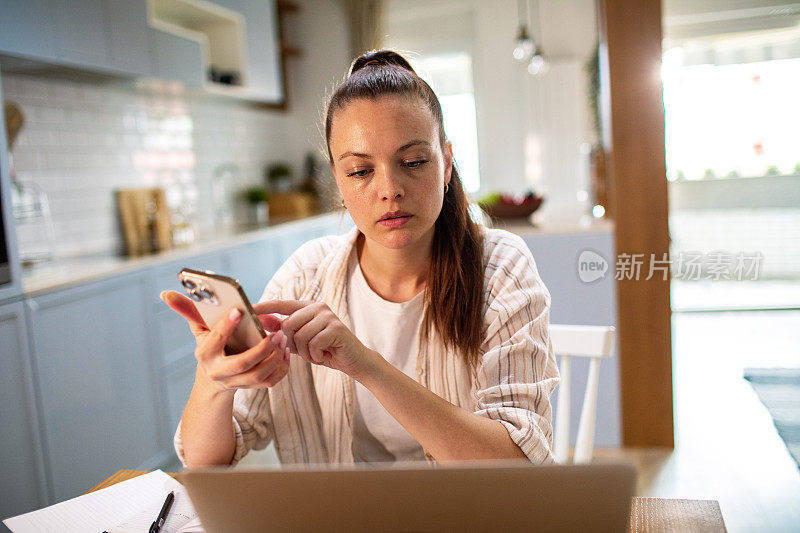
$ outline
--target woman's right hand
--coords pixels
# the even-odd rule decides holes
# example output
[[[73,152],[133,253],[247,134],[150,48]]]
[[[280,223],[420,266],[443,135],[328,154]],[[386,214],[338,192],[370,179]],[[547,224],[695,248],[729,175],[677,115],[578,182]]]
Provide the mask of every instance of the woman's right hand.
[[[286,343],[286,338],[281,336],[281,343],[277,346],[272,344],[270,335],[248,350],[237,354],[227,354],[225,349],[228,339],[242,318],[241,312],[233,307],[227,316],[210,329],[207,326],[190,299],[174,291],[163,291],[160,296],[165,303],[186,320],[197,343],[195,355],[198,362],[197,379],[202,381],[216,392],[233,393],[238,388],[265,388],[274,386],[287,375],[289,367],[289,353]],[[280,330],[280,323],[276,318],[270,315],[258,316],[266,330],[272,332]]]

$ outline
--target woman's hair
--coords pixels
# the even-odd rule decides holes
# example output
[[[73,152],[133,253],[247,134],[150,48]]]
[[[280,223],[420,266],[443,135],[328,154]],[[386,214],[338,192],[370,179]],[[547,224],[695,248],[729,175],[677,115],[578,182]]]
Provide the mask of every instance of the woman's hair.
[[[484,288],[483,237],[480,229],[468,214],[468,201],[454,161],[448,190],[444,196],[442,209],[435,223],[431,259],[425,297],[426,306],[422,333],[426,336],[432,325],[447,345],[460,350],[469,366],[475,370],[479,361],[483,330],[483,294]],[[437,124],[441,148],[444,152],[446,139],[441,107],[437,97],[429,85],[417,75],[405,58],[391,50],[370,51],[354,60],[345,80],[336,88],[327,105],[325,131],[329,161],[333,164],[330,143],[331,128],[336,112],[357,99],[377,99],[384,96],[400,96],[418,100],[425,104]]]

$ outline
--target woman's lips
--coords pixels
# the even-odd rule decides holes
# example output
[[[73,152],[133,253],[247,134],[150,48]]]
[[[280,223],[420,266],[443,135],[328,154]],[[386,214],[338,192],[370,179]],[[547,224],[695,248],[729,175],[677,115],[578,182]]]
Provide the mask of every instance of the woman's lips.
[[[413,215],[409,215],[407,216],[401,216],[396,218],[384,219],[378,222],[386,227],[394,228],[402,226],[408,222]]]

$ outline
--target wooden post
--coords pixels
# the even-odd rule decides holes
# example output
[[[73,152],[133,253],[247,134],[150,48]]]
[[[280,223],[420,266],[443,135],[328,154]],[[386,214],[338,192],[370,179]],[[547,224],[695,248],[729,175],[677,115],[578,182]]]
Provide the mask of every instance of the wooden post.
[[[598,0],[600,17],[601,101],[606,134],[604,142],[610,155],[611,197],[615,222],[616,256],[609,268],[619,274],[616,263],[621,254],[643,254],[641,271],[637,279],[617,279],[618,337],[622,411],[623,446],[674,446],[671,340],[671,316],[669,292],[669,277],[658,271],[647,281],[652,258],[661,261],[669,251],[667,188],[665,159],[664,114],[660,73],[661,61],[661,0]]]

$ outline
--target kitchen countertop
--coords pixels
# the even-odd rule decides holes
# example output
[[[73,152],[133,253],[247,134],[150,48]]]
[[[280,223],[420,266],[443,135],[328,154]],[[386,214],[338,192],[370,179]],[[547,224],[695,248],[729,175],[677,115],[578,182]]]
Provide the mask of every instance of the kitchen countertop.
[[[614,220],[589,218],[587,223],[584,224],[579,221],[568,223],[534,225],[527,222],[525,219],[495,220],[493,227],[504,229],[522,236],[567,234],[608,233],[614,231]]]
[[[128,257],[110,254],[70,258],[24,270],[22,279],[23,293],[27,296],[33,296],[62,288],[140,269],[183,258],[213,251],[226,247],[258,241],[276,232],[290,230],[312,221],[321,222],[329,219],[332,224],[339,224],[343,217],[340,213],[334,212],[296,220],[275,223],[255,230],[219,232],[200,236],[192,245],[146,256]],[[521,236],[606,232],[611,232],[614,228],[613,220],[593,220],[588,226],[577,223],[570,225],[535,226],[523,220],[511,221],[495,220],[494,227],[508,230]]]
[[[258,241],[277,232],[290,231],[310,222],[322,223],[328,219],[334,224],[338,224],[341,219],[341,213],[327,213],[312,217],[274,223],[264,227],[248,231],[222,231],[199,236],[192,245],[145,256],[129,257],[111,254],[66,258],[50,263],[23,270],[22,283],[24,296],[33,296],[74,285],[141,269],[170,261],[205,253],[231,246]]]

